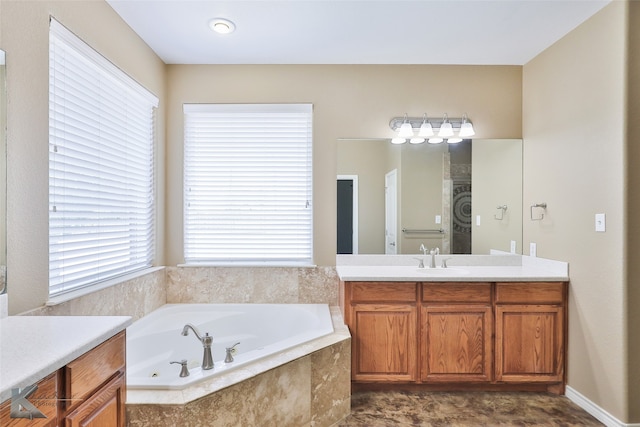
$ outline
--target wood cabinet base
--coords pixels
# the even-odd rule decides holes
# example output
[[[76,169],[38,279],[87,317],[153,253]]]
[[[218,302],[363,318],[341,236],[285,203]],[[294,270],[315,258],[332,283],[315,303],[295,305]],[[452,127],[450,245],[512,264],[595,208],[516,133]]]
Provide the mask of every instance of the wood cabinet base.
[[[486,383],[441,383],[437,384],[429,383],[371,383],[352,381],[352,392],[369,391],[409,391],[413,392],[420,391],[449,392],[479,391],[496,392],[545,392],[558,395],[564,395],[565,391],[564,384],[508,384]]]
[[[352,334],[352,390],[405,389],[444,391],[475,390],[498,391],[541,391],[564,395],[566,379],[567,303],[567,283],[563,282],[377,282],[341,282],[340,302],[344,318]]]

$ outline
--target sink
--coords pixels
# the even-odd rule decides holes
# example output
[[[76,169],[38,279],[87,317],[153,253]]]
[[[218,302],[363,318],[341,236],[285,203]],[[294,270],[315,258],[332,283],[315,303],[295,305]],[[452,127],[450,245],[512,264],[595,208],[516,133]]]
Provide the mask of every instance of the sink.
[[[444,268],[440,267],[434,268],[417,268],[416,270],[418,273],[430,276],[451,276],[464,275],[469,274],[469,271],[463,268],[451,267]]]

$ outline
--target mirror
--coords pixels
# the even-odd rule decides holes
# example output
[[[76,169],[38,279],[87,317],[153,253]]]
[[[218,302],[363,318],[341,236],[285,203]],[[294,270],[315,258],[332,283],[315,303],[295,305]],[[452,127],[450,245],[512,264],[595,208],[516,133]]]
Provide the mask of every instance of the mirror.
[[[5,293],[7,289],[6,270],[6,213],[6,107],[7,103],[6,88],[6,71],[5,52],[0,49],[0,294]]]
[[[337,144],[338,200],[338,254],[417,254],[422,243],[428,248],[438,247],[444,254],[488,254],[491,249],[510,252],[515,241],[515,253],[522,253],[522,140],[482,139],[466,140],[457,144],[411,144],[393,145],[386,139],[340,139]]]

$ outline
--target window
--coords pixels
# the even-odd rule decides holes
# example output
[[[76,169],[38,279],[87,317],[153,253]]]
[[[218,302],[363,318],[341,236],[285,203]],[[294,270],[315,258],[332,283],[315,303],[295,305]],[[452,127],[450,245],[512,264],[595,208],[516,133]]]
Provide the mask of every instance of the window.
[[[186,104],[184,108],[185,129],[184,192],[185,196],[184,223],[184,250],[186,263],[293,265],[307,265],[312,263],[312,106],[308,104],[265,104],[251,105],[229,104]]]
[[[154,196],[153,173],[154,117],[159,100],[53,19],[50,26],[49,101],[49,283],[52,296],[152,266],[154,252]]]

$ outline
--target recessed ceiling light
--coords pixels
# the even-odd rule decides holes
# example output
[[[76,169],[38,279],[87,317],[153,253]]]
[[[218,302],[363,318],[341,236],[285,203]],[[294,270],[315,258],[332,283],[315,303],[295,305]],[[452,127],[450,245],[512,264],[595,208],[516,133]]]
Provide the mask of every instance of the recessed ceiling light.
[[[232,21],[222,18],[215,18],[209,21],[209,26],[211,30],[219,34],[227,34],[232,33],[235,29],[235,25]]]

